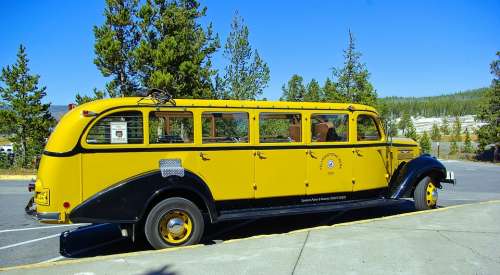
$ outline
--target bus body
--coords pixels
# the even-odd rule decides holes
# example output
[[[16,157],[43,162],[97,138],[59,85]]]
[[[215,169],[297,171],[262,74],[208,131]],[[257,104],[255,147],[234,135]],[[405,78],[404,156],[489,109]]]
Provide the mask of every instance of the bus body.
[[[159,104],[148,98],[131,97],[99,100],[78,106],[64,115],[51,135],[40,162],[35,188],[36,215],[43,223],[61,223],[82,222],[101,223],[108,222],[120,224],[125,228],[137,227],[134,232],[143,231],[154,248],[194,244],[201,239],[205,222],[331,211],[340,209],[366,207],[407,197],[414,198],[417,209],[429,209],[436,206],[437,190],[443,182],[455,182],[442,164],[430,156],[421,154],[417,143],[409,139],[387,139],[377,111],[369,106],[354,104],[179,99],[173,104]]]

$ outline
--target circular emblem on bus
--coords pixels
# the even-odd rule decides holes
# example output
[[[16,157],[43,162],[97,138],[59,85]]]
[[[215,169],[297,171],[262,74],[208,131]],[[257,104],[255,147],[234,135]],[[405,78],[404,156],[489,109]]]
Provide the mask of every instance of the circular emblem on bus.
[[[327,167],[330,169],[334,168],[334,164],[335,165],[333,160],[328,160],[327,163]]]

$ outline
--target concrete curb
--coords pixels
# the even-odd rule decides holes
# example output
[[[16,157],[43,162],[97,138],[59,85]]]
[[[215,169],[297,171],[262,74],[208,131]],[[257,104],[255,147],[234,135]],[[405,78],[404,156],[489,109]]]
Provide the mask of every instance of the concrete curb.
[[[0,180],[29,180],[36,179],[36,175],[0,175]]]
[[[253,236],[245,238],[228,240],[222,243],[230,243],[253,239],[258,239],[276,235],[284,235],[295,234],[303,232],[312,231],[327,228],[343,227],[351,225],[362,224],[386,220],[395,219],[408,216],[423,215],[435,212],[439,212],[474,205],[489,204],[500,203],[500,200],[492,200],[483,202],[458,205],[423,211],[413,212],[390,216],[362,220],[336,224],[328,226],[321,226],[297,230],[286,233],[261,235]],[[199,244],[197,245],[183,247],[169,248],[161,250],[155,250],[141,251],[126,253],[94,257],[90,258],[77,259],[54,262],[37,263],[4,268],[0,268],[0,271],[18,270],[39,268],[46,267],[79,263],[86,262],[94,262],[107,259],[120,258],[125,258],[138,255],[144,255],[156,253],[161,254],[181,250],[203,247],[205,245]]]

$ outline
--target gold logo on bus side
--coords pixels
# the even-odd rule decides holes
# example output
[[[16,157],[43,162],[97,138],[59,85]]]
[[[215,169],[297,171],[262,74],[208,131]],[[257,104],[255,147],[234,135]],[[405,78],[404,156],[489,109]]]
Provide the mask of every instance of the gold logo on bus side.
[[[343,164],[341,159],[337,154],[333,153],[328,153],[321,158],[320,163],[319,169],[321,170],[325,167],[329,174],[333,174],[336,168],[337,169],[342,169]]]

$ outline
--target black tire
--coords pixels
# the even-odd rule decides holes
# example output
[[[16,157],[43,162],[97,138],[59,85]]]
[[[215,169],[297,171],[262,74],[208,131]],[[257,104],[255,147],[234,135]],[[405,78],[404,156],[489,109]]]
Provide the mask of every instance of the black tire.
[[[427,200],[427,191],[428,185],[432,183],[432,179],[429,177],[424,177],[418,184],[414,192],[414,200],[415,208],[420,211],[421,210],[427,210],[431,209],[436,208],[437,204],[430,204]]]
[[[186,199],[178,197],[172,197],[159,202],[149,213],[145,223],[144,230],[146,238],[153,248],[158,249],[179,246],[184,246],[196,244],[201,240],[204,232],[204,222],[202,214],[198,207],[192,202]],[[160,223],[165,215],[172,211],[182,211],[188,216],[192,223],[192,228],[191,232],[186,240],[180,243],[170,243],[162,237],[160,230]]]

